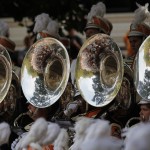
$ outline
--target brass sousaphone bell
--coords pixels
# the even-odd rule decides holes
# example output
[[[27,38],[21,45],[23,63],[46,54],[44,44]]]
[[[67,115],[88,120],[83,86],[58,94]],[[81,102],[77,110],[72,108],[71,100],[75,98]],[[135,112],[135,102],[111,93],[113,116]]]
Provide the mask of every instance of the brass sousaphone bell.
[[[12,78],[12,68],[11,59],[8,52],[7,51],[1,44],[0,46],[0,104],[3,101],[7,94],[10,87],[11,82]]]
[[[150,36],[148,36],[144,41],[140,47],[135,59],[134,64],[134,77],[135,81],[134,79],[135,86],[139,95],[144,99],[150,102]]]
[[[76,71],[76,78],[77,86],[83,98],[91,105],[97,107],[102,107],[107,105],[114,99],[118,92],[120,88],[122,81],[124,72],[123,61],[122,55],[120,50],[116,43],[113,41],[111,37],[105,34],[96,34],[91,37],[85,41],[85,42],[81,48],[77,58]]]
[[[21,70],[21,84],[23,92],[26,98],[29,102],[30,103],[36,107],[41,108],[49,107],[50,106],[56,102],[60,97],[64,91],[68,81],[70,70],[70,63],[68,54],[66,49],[61,42],[53,38],[44,38],[40,40],[39,40],[34,44],[31,47],[28,51],[23,61],[22,67]]]

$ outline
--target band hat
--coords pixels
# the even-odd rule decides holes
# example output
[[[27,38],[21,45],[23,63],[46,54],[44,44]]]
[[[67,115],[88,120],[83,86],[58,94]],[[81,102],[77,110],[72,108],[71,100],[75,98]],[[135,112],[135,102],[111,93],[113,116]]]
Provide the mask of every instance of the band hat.
[[[130,31],[128,37],[133,36],[144,36],[148,37],[146,36],[150,35],[150,29],[149,24],[148,26],[145,22],[144,24],[144,21],[149,18],[150,14],[150,11],[149,13],[148,8],[149,4],[147,3],[146,2],[145,6],[141,6],[141,5],[137,3],[135,4],[139,7],[135,10],[135,15],[133,20],[130,26]]]
[[[147,36],[141,32],[137,31],[130,31],[130,34],[129,32],[128,37],[135,36]]]
[[[47,37],[52,37],[58,39],[60,38],[59,33],[59,25],[57,21],[51,19],[48,14],[43,13],[35,17],[35,23],[34,30],[33,28],[34,33],[38,33],[37,35],[37,39],[39,39]]]
[[[8,51],[13,52],[15,51],[15,48],[16,44],[12,41],[6,37],[2,36],[0,36],[0,44],[5,47]]]
[[[104,3],[101,2],[97,3],[98,4],[92,6],[90,12],[88,14],[87,18],[87,22],[86,26],[84,30],[86,31],[87,29],[92,28],[99,29],[100,31],[101,32],[107,34],[109,29],[109,26],[107,22],[104,18],[104,14],[106,13],[106,7]]]
[[[99,31],[106,34],[109,32],[109,27],[105,20],[101,17],[94,16],[91,21],[92,22],[88,22],[86,25],[85,30],[84,28],[85,31],[90,28],[93,28],[101,30]]]
[[[149,100],[141,99],[139,103],[138,102],[139,105],[150,104],[150,101]]]
[[[150,35],[150,26],[146,25],[148,24],[142,23],[140,24],[136,24],[138,25],[131,24],[130,29],[130,31],[128,37],[135,36],[145,36],[146,37]]]

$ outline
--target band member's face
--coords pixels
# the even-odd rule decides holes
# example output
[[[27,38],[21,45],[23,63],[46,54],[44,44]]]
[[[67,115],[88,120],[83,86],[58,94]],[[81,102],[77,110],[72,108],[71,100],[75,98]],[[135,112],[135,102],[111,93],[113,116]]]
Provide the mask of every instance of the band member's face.
[[[36,116],[36,114],[35,116],[36,110],[37,108],[30,104],[28,105],[29,115],[34,121]]]
[[[96,29],[92,28],[94,29],[90,28],[92,29],[87,29],[85,32],[86,36],[86,40],[87,39],[92,36],[98,33],[100,33],[98,29]]]
[[[44,108],[38,108],[30,104],[29,105],[28,107],[29,113],[28,115],[34,120],[35,120],[41,117],[45,118],[46,117],[45,113],[46,115],[46,109]]]
[[[136,36],[133,36],[129,37],[129,39],[131,46],[135,53],[135,55],[138,51],[143,41],[143,38],[139,36],[140,37]]]
[[[148,107],[146,106],[148,105],[144,105],[144,104],[140,106],[141,110],[139,114],[140,114],[141,121],[145,122],[150,121],[150,108]]]

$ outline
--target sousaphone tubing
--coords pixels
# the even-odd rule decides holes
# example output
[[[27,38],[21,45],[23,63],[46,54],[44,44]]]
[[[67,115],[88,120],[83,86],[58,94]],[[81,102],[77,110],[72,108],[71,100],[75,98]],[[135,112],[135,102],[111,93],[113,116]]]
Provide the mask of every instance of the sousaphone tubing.
[[[21,70],[21,84],[23,92],[26,98],[29,102],[30,103],[36,107],[41,108],[49,107],[50,106],[56,102],[60,97],[64,91],[68,81],[70,70],[70,63],[68,54],[66,49],[61,42],[53,38],[44,38],[40,40],[39,40],[34,44],[31,47],[28,51],[23,61],[22,67]]]
[[[123,61],[122,55],[120,49],[110,36],[103,34],[96,34],[85,41],[85,42],[81,48],[77,58],[76,71],[76,78],[77,86],[83,98],[91,105],[97,107],[101,107],[105,106],[111,102],[114,99],[118,92],[120,88],[122,81],[124,72]]]

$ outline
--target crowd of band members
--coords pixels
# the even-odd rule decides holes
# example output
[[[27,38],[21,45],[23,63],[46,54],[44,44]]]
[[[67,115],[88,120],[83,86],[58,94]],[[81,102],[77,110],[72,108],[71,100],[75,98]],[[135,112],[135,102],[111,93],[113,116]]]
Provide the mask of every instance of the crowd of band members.
[[[71,66],[71,70],[69,80],[65,92],[57,102],[51,106],[46,108],[37,108],[31,104],[26,102],[26,100],[22,92],[22,95],[18,102],[15,113],[12,120],[8,123],[13,126],[13,122],[16,117],[20,114],[27,111],[29,112],[27,118],[23,117],[20,121],[20,127],[23,128],[28,124],[37,120],[38,118],[43,117],[48,121],[52,121],[56,117],[60,119],[68,120],[79,115],[84,114],[85,117],[94,118],[100,118],[99,113],[101,112],[101,108],[97,108],[89,105],[82,97],[75,84],[75,69],[78,53],[84,42],[79,36],[78,37],[74,28],[70,29],[68,33],[69,33],[67,37],[63,38],[58,35],[58,30],[56,34],[48,28],[43,28],[40,32],[40,30],[34,28],[34,35],[25,37],[24,42],[25,47],[23,51],[15,52],[15,43],[9,39],[9,33],[1,35],[0,39],[4,39],[3,38],[12,44],[12,47],[8,47],[3,40],[0,40],[0,44],[4,46],[8,51],[14,66],[21,67],[24,58],[26,53],[29,49],[31,45],[39,39],[47,37],[52,37],[57,39],[61,41],[65,46],[67,48],[70,59]],[[136,55],[140,47],[143,42],[150,34],[150,27],[141,20],[141,22],[135,22],[136,17],[129,28],[129,31],[127,35],[127,39],[130,44],[130,48],[128,51],[128,57],[124,60],[134,71],[133,67],[133,63]],[[88,20],[84,30],[86,38],[87,39],[96,34],[100,34],[100,33],[104,34],[111,35],[111,31],[113,30],[113,26],[111,22],[105,18],[102,14],[95,16],[91,16],[90,11],[88,15]],[[146,100],[141,98],[139,102],[138,100],[134,108],[138,110],[134,112],[135,117],[140,117],[141,122],[150,122],[150,102]],[[115,132],[111,134],[121,139],[121,129],[124,128],[126,122],[123,124],[119,124],[119,121],[112,119],[111,114],[107,113],[109,114],[105,119],[109,120],[110,124],[114,124],[111,129]],[[18,136],[12,132],[13,134],[10,139],[10,144]],[[57,26],[57,22],[54,21],[54,20],[48,19],[55,22],[48,22],[50,26],[54,25]],[[64,106],[62,101],[65,101],[69,97],[68,103]],[[6,118],[1,117],[1,121],[8,121],[4,119]],[[44,14],[44,16],[49,17],[48,14]],[[8,150],[11,144],[7,145]],[[6,149],[5,145],[1,149]],[[38,19],[35,19],[35,22],[38,22]],[[36,18],[40,17],[41,14],[36,17]],[[134,118],[133,114],[130,115]],[[68,43],[65,41],[69,41]]]

